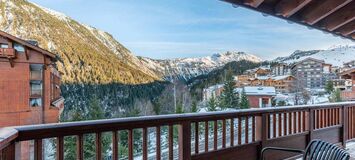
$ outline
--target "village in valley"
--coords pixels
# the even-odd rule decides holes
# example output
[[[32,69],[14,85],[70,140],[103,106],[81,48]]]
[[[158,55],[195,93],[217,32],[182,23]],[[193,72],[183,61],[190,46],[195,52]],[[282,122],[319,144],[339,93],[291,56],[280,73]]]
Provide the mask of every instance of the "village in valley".
[[[353,81],[350,74],[355,72],[355,60],[350,61],[345,63],[341,66],[334,66],[325,62],[324,60],[312,58],[307,58],[291,64],[283,63],[278,63],[273,65],[269,65],[247,70],[241,75],[233,75],[234,92],[239,98],[241,103],[243,96],[247,96],[248,104],[247,108],[259,108],[279,106],[304,105],[309,104],[319,104],[332,102],[349,101],[355,100]],[[225,88],[225,84],[217,84],[203,89],[203,106],[207,107],[202,109],[208,111],[212,108],[219,108],[217,107],[211,107],[210,104],[218,106],[218,105]]]

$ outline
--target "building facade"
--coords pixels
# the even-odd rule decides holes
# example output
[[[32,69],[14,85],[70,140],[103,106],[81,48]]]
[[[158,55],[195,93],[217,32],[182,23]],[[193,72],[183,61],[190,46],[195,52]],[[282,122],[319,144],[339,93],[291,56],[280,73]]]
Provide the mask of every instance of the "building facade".
[[[280,63],[276,65],[271,68],[272,72],[273,75],[278,76],[290,75],[291,73],[291,71],[288,65],[289,64],[284,63]]]
[[[216,98],[220,96],[223,90],[224,85],[222,84],[216,84],[218,85],[214,85],[204,89],[203,92],[203,100],[206,101],[210,100],[212,97]]]
[[[320,60],[312,58],[307,58],[295,64],[291,67],[291,72],[293,76],[297,79],[296,88],[301,89],[323,89],[326,82],[326,81],[330,80],[332,76],[331,69],[331,65],[327,64],[322,60]]]
[[[37,124],[58,122],[60,113],[64,106],[64,100],[61,96],[60,87],[60,75],[56,68],[54,63],[56,59],[56,55],[28,42],[8,34],[4,32],[0,32],[0,96],[2,99],[0,102],[0,128],[8,126]]]
[[[350,69],[346,71],[341,73],[340,75],[342,79],[345,79],[351,82],[351,87],[348,88],[342,91],[341,94],[342,100],[349,101],[355,101],[355,68],[351,68],[353,69]]]

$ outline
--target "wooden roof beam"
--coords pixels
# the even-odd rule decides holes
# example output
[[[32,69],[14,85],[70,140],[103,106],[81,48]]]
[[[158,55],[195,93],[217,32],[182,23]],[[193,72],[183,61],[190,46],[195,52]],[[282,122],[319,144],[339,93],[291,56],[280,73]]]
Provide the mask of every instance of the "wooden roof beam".
[[[347,36],[353,33],[355,33],[355,20],[354,20],[349,23],[341,27],[336,30],[334,30],[338,33],[342,34],[343,36]]]
[[[312,25],[318,22],[324,18],[328,16],[344,6],[353,1],[351,0],[323,0],[321,1],[316,1],[318,2],[316,6],[308,8],[305,12],[303,12],[302,20],[306,23]]]
[[[248,4],[247,5],[257,8],[260,4],[261,5],[262,2],[264,2],[264,0],[244,0],[244,4]]]
[[[297,12],[305,6],[310,2],[313,0],[281,0],[275,7],[275,11],[277,15],[281,15],[285,17],[289,17],[291,16]]]
[[[327,17],[320,22],[320,27],[324,28],[330,31],[334,31],[335,29],[339,28],[352,21],[355,20],[355,1],[352,2],[345,6],[341,9]]]

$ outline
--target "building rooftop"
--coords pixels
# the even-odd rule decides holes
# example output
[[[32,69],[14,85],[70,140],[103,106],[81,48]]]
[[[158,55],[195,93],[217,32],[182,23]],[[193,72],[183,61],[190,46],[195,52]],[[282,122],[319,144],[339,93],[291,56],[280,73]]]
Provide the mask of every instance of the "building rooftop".
[[[248,87],[244,87],[244,92],[245,90],[246,95],[260,95],[275,96],[276,94],[276,92],[275,87],[258,86],[246,86]]]

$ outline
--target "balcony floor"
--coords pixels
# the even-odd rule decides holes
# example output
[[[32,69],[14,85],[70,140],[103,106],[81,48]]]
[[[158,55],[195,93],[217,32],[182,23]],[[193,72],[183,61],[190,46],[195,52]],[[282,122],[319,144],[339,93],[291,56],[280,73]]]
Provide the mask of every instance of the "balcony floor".
[[[355,160],[355,142],[350,142],[348,143],[347,144],[347,149],[351,156],[351,160]]]

